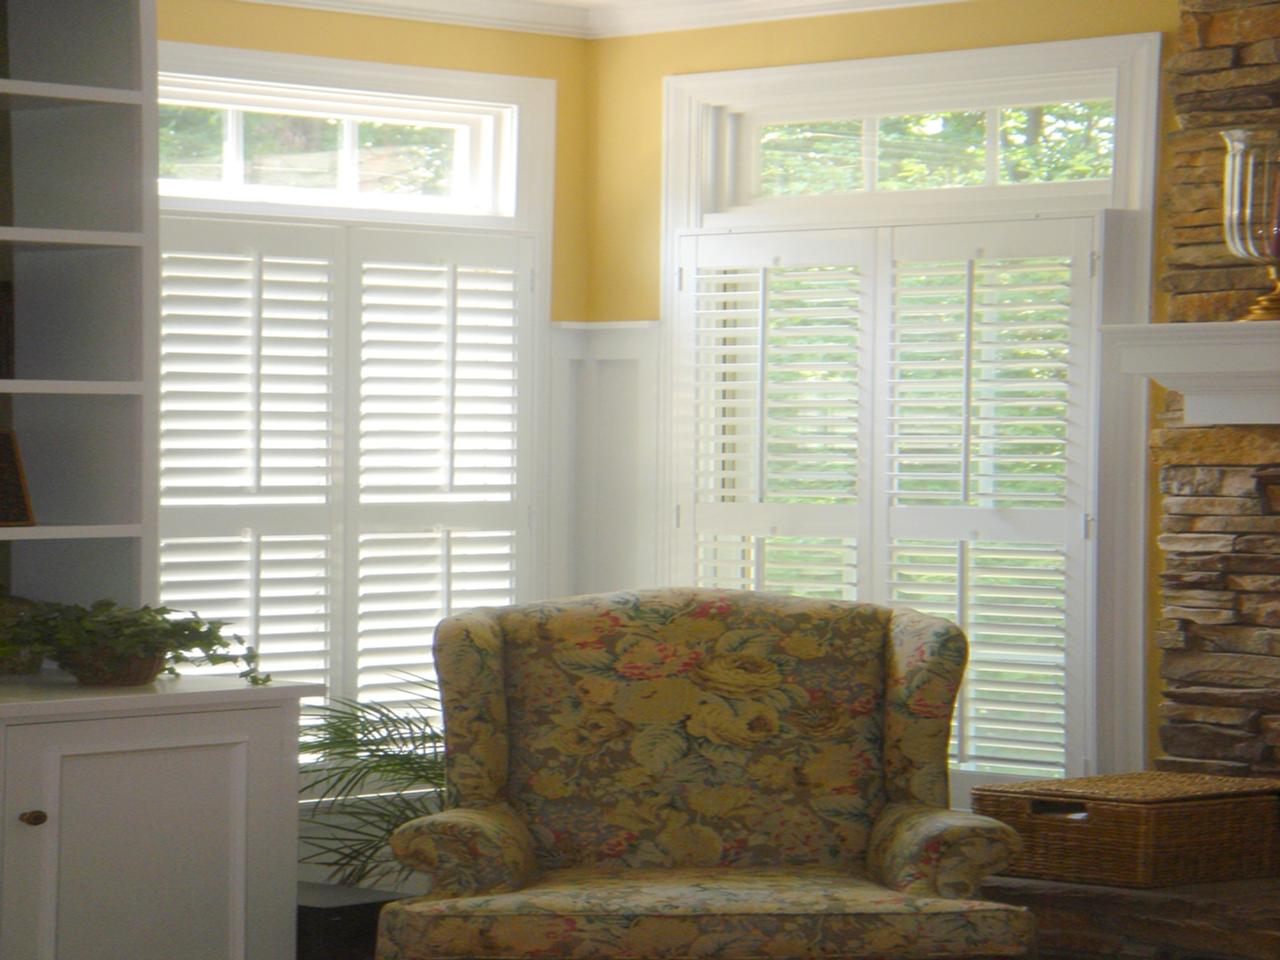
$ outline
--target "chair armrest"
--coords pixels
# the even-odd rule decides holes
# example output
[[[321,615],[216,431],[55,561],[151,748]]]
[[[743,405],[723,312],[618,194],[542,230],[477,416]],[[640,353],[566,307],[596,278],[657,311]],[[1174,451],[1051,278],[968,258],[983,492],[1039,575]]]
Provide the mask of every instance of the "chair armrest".
[[[873,825],[869,844],[868,867],[873,877],[890,888],[916,895],[959,899],[975,897],[983,877],[1006,868],[1022,847],[1021,840],[1012,827],[988,817],[913,803],[890,803]]]
[[[532,837],[527,827],[508,805],[500,803],[482,809],[457,808],[418,818],[403,824],[393,832],[389,842],[394,855],[405,865],[433,875],[432,897],[457,897],[519,889],[532,876],[536,867]]]

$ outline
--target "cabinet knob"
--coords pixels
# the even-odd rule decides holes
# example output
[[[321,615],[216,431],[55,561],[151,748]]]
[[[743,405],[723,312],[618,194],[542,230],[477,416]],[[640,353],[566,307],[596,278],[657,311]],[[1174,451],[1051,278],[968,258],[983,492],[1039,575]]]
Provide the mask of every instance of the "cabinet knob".
[[[48,816],[44,810],[31,810],[19,814],[18,820],[26,824],[32,826],[38,826],[47,822]]]

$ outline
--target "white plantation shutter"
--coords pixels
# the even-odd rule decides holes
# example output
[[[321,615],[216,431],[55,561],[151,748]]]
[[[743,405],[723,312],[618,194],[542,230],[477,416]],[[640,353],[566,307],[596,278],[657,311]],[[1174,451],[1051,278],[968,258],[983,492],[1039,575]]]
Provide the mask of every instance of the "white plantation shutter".
[[[1084,773],[1089,717],[1088,543],[1091,410],[1092,220],[1068,219],[688,238],[683,244],[682,345],[689,363],[680,389],[695,413],[683,434],[688,484],[681,525],[688,569],[698,584],[870,600],[912,607],[959,622],[970,639],[970,660],[952,737],[954,795],[963,803],[971,784],[985,780]]]
[[[516,602],[521,551],[527,551],[529,508],[519,491],[518,438],[530,425],[516,386],[529,352],[520,348],[521,321],[530,311],[531,243],[513,237],[208,218],[166,217],[163,236],[161,602],[227,621],[231,630],[259,647],[264,669],[280,677],[326,681],[333,695],[386,701],[400,699],[413,676],[431,676],[431,637],[439,618],[467,607]]]
[[[360,363],[352,370],[359,409],[355,563],[359,580],[357,686],[359,698],[394,699],[402,695],[403,674],[429,672],[431,635],[440,618],[470,607],[515,603],[516,575],[529,508],[520,492],[517,438],[527,427],[528,410],[519,403],[518,383],[530,360],[520,348],[521,318],[529,313],[529,244],[516,238],[430,235],[419,232],[369,229],[354,231],[351,243]]]
[[[884,417],[884,591],[888,600],[938,613],[961,624],[970,638],[970,659],[953,732],[956,791],[990,777],[1059,776],[1082,772],[1085,710],[1085,575],[1088,557],[1082,529],[1089,504],[1087,438],[1090,423],[1091,237],[1088,220],[898,228],[892,235],[892,283],[881,390]]]

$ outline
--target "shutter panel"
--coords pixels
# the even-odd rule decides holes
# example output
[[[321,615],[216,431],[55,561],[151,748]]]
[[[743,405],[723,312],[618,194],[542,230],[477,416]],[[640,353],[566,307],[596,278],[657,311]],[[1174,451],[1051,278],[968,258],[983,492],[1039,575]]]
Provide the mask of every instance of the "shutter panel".
[[[697,482],[700,500],[711,502],[851,503],[856,496],[860,290],[858,269],[844,265],[782,268],[704,268],[697,273],[694,314],[697,439]]]
[[[245,532],[235,536],[161,540],[161,603],[177,610],[194,610],[207,618],[225,621],[224,635],[233,634],[259,651],[260,669],[277,679],[305,682],[326,682],[329,663],[328,643],[331,630],[329,540],[324,536],[274,536]],[[235,672],[235,667],[205,668],[209,672]]]
[[[529,513],[519,499],[517,438],[527,413],[520,407],[517,380],[526,358],[520,349],[520,321],[528,309],[529,250],[524,242],[497,236],[450,236],[394,230],[362,229],[352,231],[352,270],[359,322],[359,369],[353,392],[359,403],[359,503],[352,514],[358,534],[355,695],[364,700],[403,700],[407,676],[431,676],[433,631],[441,618],[476,606],[500,606],[517,602],[516,575]]]
[[[953,728],[952,749],[962,788],[985,777],[1061,776],[1082,771],[1080,747],[1068,750],[1084,727],[1081,665],[1087,661],[1084,586],[1088,555],[1078,521],[1086,506],[1089,330],[1088,237],[1075,223],[1060,222],[903,228],[893,231],[893,289],[882,396],[885,402],[886,588],[890,601],[932,612],[960,623],[970,639],[970,658]]]
[[[166,504],[293,504],[325,502],[331,447],[333,370],[332,293],[334,263],[328,249],[333,230],[258,226],[253,232],[258,248],[245,251],[242,236],[228,236],[225,225],[187,221],[188,228],[170,226],[162,261],[160,413],[162,502]]]
[[[516,271],[513,266],[465,265],[449,258],[433,262],[369,259],[361,264],[361,500],[366,503],[507,500],[514,498],[517,415]]]
[[[1060,256],[937,262],[898,263],[896,274],[891,366],[889,373],[889,488],[895,505],[976,505],[992,507],[1060,507],[1065,503],[1071,258]]]

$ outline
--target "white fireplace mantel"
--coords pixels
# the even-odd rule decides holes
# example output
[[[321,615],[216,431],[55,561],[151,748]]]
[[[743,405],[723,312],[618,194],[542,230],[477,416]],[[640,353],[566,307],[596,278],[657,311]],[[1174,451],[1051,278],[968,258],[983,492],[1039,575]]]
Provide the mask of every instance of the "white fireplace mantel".
[[[1232,322],[1139,324],[1102,326],[1102,345],[1113,371],[1147,377],[1167,388],[1180,392],[1184,398],[1184,425],[1192,426],[1235,424],[1280,424],[1280,320],[1242,323]]]

